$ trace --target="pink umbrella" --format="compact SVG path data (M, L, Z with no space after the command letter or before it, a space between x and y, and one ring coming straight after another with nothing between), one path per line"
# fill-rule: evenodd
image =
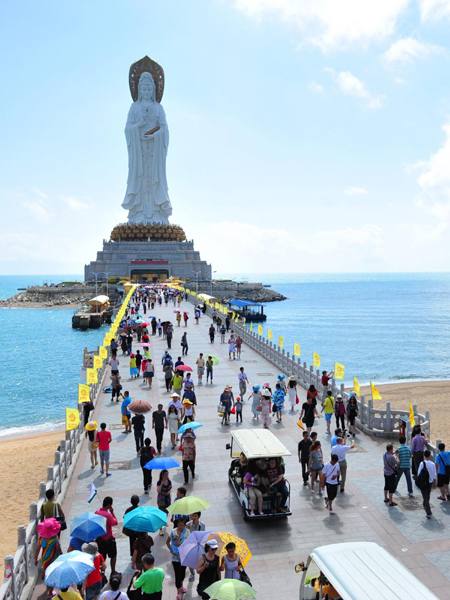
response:
M181 365L177 367L176 366L176 370L181 371L187 371L192 372L192 368L186 365Z
M179 313L182 312L178 309L176 309L172 312L177 313Z
M61 524L54 518L49 518L38 524L38 535L42 538L46 539L51 538L55 536L59 533L61 528Z
M148 342L142 342L144 343L137 344L142 347L148 347L152 345Z

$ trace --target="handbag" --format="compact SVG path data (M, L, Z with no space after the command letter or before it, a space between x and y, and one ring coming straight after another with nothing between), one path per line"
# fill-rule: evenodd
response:
M129 599L130 600L141 600L142 594L141 588L134 588L133 585L133 579L138 575L139 577L140 573L139 571L135 571L134 575L133 576L130 581L129 585L126 592Z
M93 443L92 441L92 450L97 450L99 446L99 442L98 441L94 441Z
M255 410L257 411L255 412L262 412L262 406L261 404L257 406Z
M298 404L299 404L299 398L297 394L296 395L295 403Z
M122 415L122 425L127 425L128 423L128 417L126 415Z
M63 531L67 529L67 526L65 518L59 514L59 509L57 504L55 501L54 505L53 514L55 519L59 522L61 527L59 531Z
M240 575L240 580L249 585L252 586L250 579L244 568L243 568L239 571Z

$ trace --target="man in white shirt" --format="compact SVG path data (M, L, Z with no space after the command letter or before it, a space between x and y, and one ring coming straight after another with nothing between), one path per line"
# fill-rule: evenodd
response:
M119 362L117 358L116 357L112 357L110 361L111 371L112 375L120 373L119 372Z
M344 438L338 437L336 441L336 445L331 447L331 453L338 456L339 465L341 474L341 486L340 490L342 494L345 488L347 469L347 465L346 456L347 452L353 449L355 445L355 441L353 439L351 446L345 445L344 442Z
M244 371L244 367L241 367L238 376L240 394L243 399L247 389L247 385L249 382L248 378L245 372Z
M172 398L171 399L168 404L168 412L170 408L173 404L176 408L178 412L179 418L182 419L182 404L180 400L180 396L176 393L174 392L170 397Z
M431 518L432 514L430 506L430 497L431 489L436 487L436 482L437 476L436 471L436 467L434 463L431 459L431 454L429 450L424 450L424 461L421 462L416 476L419 476L424 467L428 470L429 480L427 485L421 489L421 491L423 498L423 504L426 512L426 516L428 519Z
M332 507L332 503L337 496L338 480L340 469L337 454L332 454L331 461L325 464L321 472L321 486L326 488L326 492L325 503L330 515L334 515L335 513Z

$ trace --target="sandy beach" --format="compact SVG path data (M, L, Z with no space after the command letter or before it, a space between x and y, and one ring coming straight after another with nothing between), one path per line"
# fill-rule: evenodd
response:
M29 503L38 501L39 483L46 480L47 467L54 465L54 453L57 449L60 441L64 436L64 430L58 430L40 434L0 440L0 452L3 468L0 473L0 521L2 525L2 534L0 538L0 570L3 571L4 557L9 554L14 554L17 548L17 527L22 524L27 525L29 521Z
M392 408L405 410L409 410L409 404L416 404L419 413L424 414L426 409L430 410L431 416L431 437L433 444L438 437L450 445L450 440L448 436L450 425L450 380L444 381L431 381L404 383L381 385L376 385L377 389L381 394L383 399L378 401L374 401L374 406L380 408L385 406L386 401L390 401ZM365 396L367 400L371 398L370 386L365 386L361 388L361 395Z

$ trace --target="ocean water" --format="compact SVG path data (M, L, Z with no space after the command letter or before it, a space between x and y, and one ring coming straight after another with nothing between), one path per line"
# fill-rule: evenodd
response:
M106 325L100 329L84 331L72 329L71 320L74 309L21 309L0 309L0 370L1 374L0 385L2 416L0 423L0 437L11 434L28 433L50 430L65 421L65 407L77 407L77 390L84 346L93 349L101 343ZM18 292L17 288L29 285L64 281L77 279L82 280L82 275L61 275L59 276L0 276L0 298L6 298Z
M301 360L312 364L312 351L321 355L322 367L331 370L336 361L346 366L345 383L350 383L355 375L362 384L372 380L378 383L434 379L450 379L450 274L340 274L336 275L268 274L246 274L250 281L262 281L289 298L285 301L265 304L268 319L263 327L272 331L276 342L282 334L285 350L292 353L294 341L301 345ZM102 329L83 332L71 328L72 310L1 309L0 314L0 353L2 418L0 424L0 436L21 431L46 430L64 421L65 407L76 406L76 397L83 347L91 349L100 344L103 337ZM57 276L0 276L0 299L16 293L18 287L66 280L81 279L81 275Z

